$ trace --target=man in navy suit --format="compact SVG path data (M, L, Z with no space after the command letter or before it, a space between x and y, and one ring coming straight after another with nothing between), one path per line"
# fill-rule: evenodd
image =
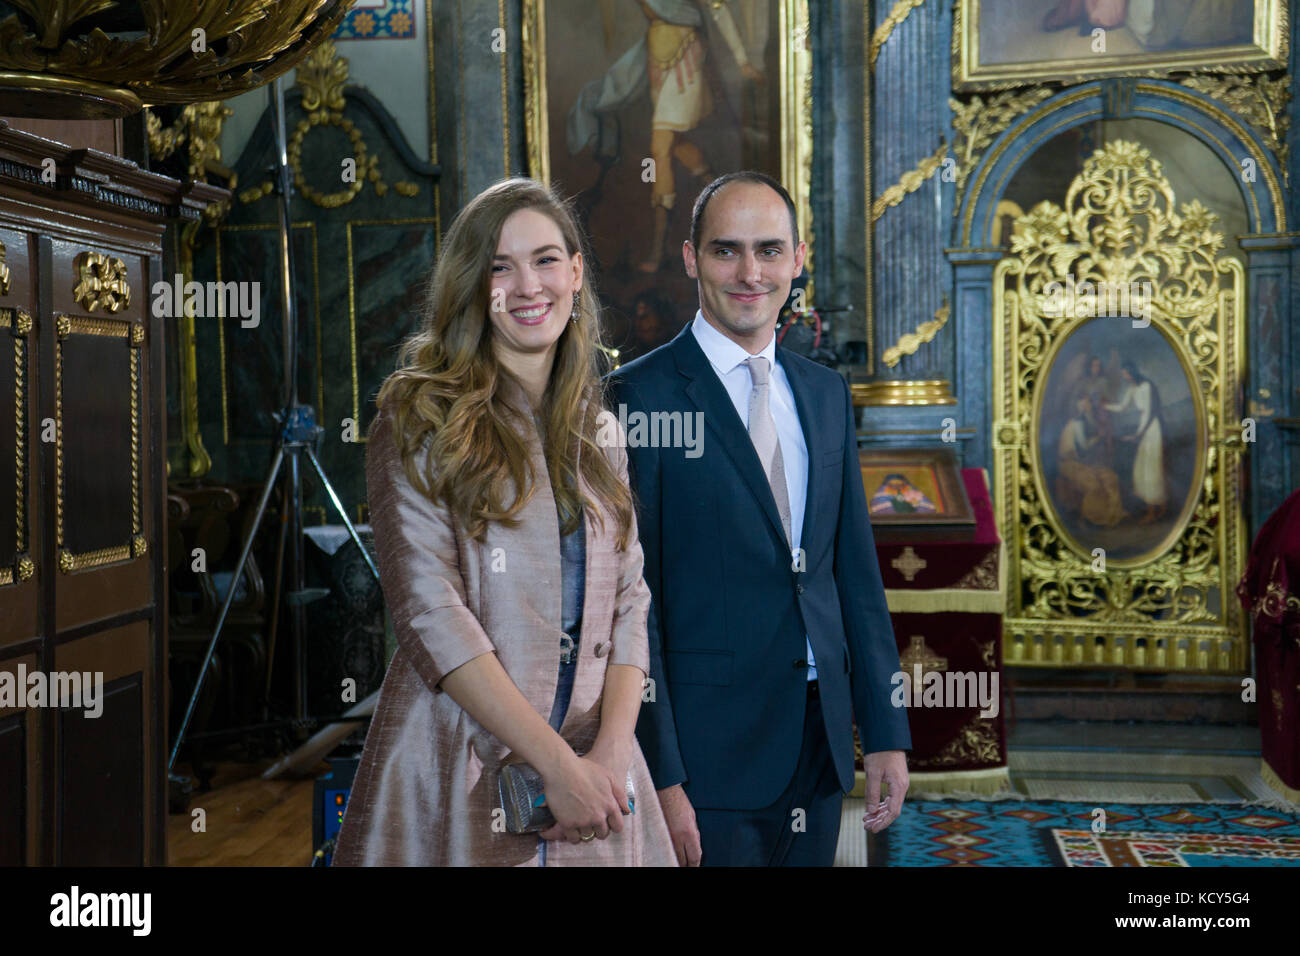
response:
M909 782L904 751L911 746L905 710L891 706L891 678L900 668L860 476L851 392L843 376L775 345L775 324L806 256L791 198L777 182L757 172L721 176L702 191L694 207L690 240L682 244L686 273L697 280L700 308L694 320L669 343L610 374L610 398L625 427L647 579L653 598L649 621L652 685L638 718L637 731L682 865L826 865L833 863L843 796L854 784L853 724L856 720L866 757L867 828L879 833L897 817ZM671 446L677 423L703 422L690 448Z

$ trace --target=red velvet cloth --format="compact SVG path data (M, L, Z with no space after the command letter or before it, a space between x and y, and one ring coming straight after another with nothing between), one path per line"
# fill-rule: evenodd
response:
M1238 598L1253 620L1262 749L1264 759L1287 787L1300 791L1300 491L1295 492L1269 517L1259 531L1250 552L1246 569L1237 589Z
M992 689L992 676L997 675L996 715L981 719L978 697L965 707L920 707L914 697L908 713L913 746L907 763L911 772L939 772L987 769L1006 765L1006 740L1002 696L1002 631L1000 615L951 612L930 614L916 613L890 614L900 655L910 647L912 636L921 636L928 651L945 660L944 669L938 672L940 677L957 672L988 675L986 686ZM901 670L911 678L913 670L904 664Z
M1002 699L1002 615L998 613L944 612L927 613L890 613L900 658L907 657L916 637L922 638L927 656L943 658L943 669L928 664L922 671L938 670L947 685L947 673L986 674L986 687L990 687L992 674L998 677L996 716L981 719L978 698L965 707L919 707L914 698L909 703L909 723L913 744L908 761L911 772L948 772L991 769L1006 766L1006 738ZM981 469L962 469L962 478L977 521L975 536L968 540L876 543L885 588L893 590L919 591L957 588L996 592L1000 540L989 494ZM911 580L892 563L910 546L915 557L925 561L925 567L914 571ZM899 669L911 678L915 672L902 662Z
M885 589L947 588L952 586L998 550L999 537L989 495L981 469L967 468L960 473L977 522L974 538L965 541L953 540L877 543L876 547ZM926 562L926 567L915 572L911 580L892 563L901 556L908 546L915 555Z

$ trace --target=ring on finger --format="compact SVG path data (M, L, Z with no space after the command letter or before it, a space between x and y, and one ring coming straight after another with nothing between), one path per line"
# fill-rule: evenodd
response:
M591 833L586 835L581 834L581 829L579 829L579 837L582 842L589 842L595 838L595 829L591 827Z

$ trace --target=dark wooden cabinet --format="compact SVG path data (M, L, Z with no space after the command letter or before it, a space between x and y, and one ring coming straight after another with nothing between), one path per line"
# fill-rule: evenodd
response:
M161 238L169 220L197 218L206 204L227 195L218 189L155 175L113 155L65 146L0 124L0 521L0 864L158 864L165 863L166 759L165 467L163 341L170 319L152 308L152 285L162 280ZM103 679L94 717L83 706L66 706L77 686L73 673ZM33 698L35 673L48 680L45 701ZM16 697L3 697L5 674Z

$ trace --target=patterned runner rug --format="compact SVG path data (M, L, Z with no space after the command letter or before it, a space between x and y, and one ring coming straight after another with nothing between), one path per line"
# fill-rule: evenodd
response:
M899 819L884 833L874 838L869 861L870 866L1033 866L1037 867L1116 866L1300 866L1300 815L1247 804L1137 804L1103 803L1090 806L1054 801L941 802L907 800ZM837 865L853 864L837 858ZM861 833L860 810L856 826Z

